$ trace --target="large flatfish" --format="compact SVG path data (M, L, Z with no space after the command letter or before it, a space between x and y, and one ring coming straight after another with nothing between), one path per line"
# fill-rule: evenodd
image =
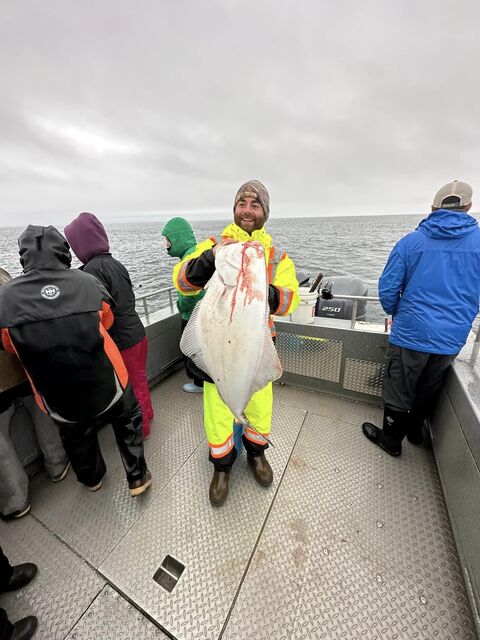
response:
M283 371L268 326L269 309L268 300L268 287L264 247L256 242L228 244L218 247L215 257L216 271L205 287L206 295L195 308L182 337L180 347L184 354L192 359L198 367L207 373L214 382L222 399L232 412L238 422L248 423L244 411L252 395L271 381L278 379Z

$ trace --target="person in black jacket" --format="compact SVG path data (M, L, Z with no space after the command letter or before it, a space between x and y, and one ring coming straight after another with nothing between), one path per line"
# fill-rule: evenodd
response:
M129 274L124 265L113 257L109 251L109 240L104 227L94 214L83 212L64 228L65 235L74 253L83 264L83 271L92 274L103 283L113 300L114 322L109 332L119 349L128 372L131 385L142 411L142 424L144 439L150 435L150 425L154 415L146 373L146 366L148 346L145 329L135 309L135 298Z
M101 487L106 468L99 446L95 427L99 421L111 422L128 481L130 495L140 495L151 485L152 479L145 463L141 427L141 411L130 387L126 368L117 347L108 332L114 321L108 292L93 275L70 269L71 257L68 243L56 228L29 225L19 238L20 261L24 269L23 274L0 287L0 321L1 341L4 349L17 355L29 378L38 406L58 424L61 438L78 480L94 492Z
M29 495L29 479L11 436L11 425L13 416L23 416L20 429L28 428L27 421L32 424L38 445L43 455L43 463L52 482L59 482L66 477L70 465L61 441L57 425L39 409L33 397L31 387L17 357L0 350L0 517L5 520L22 517L30 511ZM0 267L0 286L13 278Z

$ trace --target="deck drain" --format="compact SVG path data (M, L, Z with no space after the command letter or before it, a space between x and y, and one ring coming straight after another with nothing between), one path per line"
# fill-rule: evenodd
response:
M161 565L153 576L153 580L168 592L172 592L179 580L185 568L185 566L171 556L167 555Z

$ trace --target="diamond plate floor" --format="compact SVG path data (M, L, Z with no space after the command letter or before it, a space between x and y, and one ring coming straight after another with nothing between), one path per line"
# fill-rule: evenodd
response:
M20 520L7 523L0 523L0 543L12 566L26 561L37 563L39 570L37 576L30 584L18 591L0 595L0 606L5 608L10 619L14 621L34 613L39 619L39 627L35 637L39 640L63 640L93 600L105 585L105 581L83 560L70 550L30 515Z
M454 639L470 640L476 638L463 579L436 469L430 452L406 443L402 457L394 460L362 437L358 417L352 424L332 417L330 409L338 407L338 414L346 409L344 402L317 395L310 403L324 403L323 416L309 413L249 569L223 635L222 640L255 639L330 640L359 638L371 640Z
M65 640L169 640L167 636L141 614L118 593L107 585L101 592Z
M247 467L245 454L237 460L232 471L230 495L225 505L219 509L211 507L208 500L208 489L212 474L212 466L208 459L208 448L206 444L199 448L127 535L100 567L100 572L124 594L177 639L194 639L203 640L218 638L263 525L282 474L305 417L305 411L275 403L272 425L272 437L276 446L268 451L275 478L273 485L266 490L257 484ZM169 594L152 579L167 554L185 564L185 570L173 592Z
M177 640L259 640L264 638L296 640L474 640L475 634L455 546L433 457L427 450L406 443L401 459L390 458L361 435L360 424L365 420L378 421L382 412L374 406L276 385L272 437L276 446L267 453L276 478L270 489L258 487L246 466L244 453L234 465L229 500L220 510L208 504L208 487L212 471L202 427L202 395L182 393L183 372L179 372L155 387L152 396L156 412L152 436L146 444L147 461L155 477L151 492L137 500L130 498L111 429L105 427L99 435L109 471L102 491L92 495L70 475L65 481L55 486L40 474L31 485L32 516L0 525L0 541L13 562L36 561L41 569L38 578L20 592L2 595L0 602L14 620L33 612L40 617L40 640L127 640L167 638L154 621ZM187 566L174 591L168 594L152 578L167 553Z
M32 513L50 529L97 568L108 554L137 521L204 439L202 396L182 392L183 372L175 374L156 387L151 394L156 418L152 424L152 434L145 444L145 456L153 477L153 485L146 494L134 499L130 496L124 472L111 427L105 426L99 433L101 447L107 466L107 473L102 490L93 494L77 481L71 471L64 482L54 485L46 481L46 476L41 474L32 482L31 493Z

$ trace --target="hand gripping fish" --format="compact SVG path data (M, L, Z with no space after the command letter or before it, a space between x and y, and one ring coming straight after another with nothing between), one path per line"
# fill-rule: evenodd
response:
M269 311L267 278L264 247L256 242L230 244L218 247L215 257L216 271L205 287L206 295L196 307L183 334L180 346L183 353L194 361L197 366L208 374L214 382L222 399L229 408L237 421L246 424L258 433L245 416L244 411L253 394L282 375L282 368L268 326ZM266 441L271 442L263 434L259 433Z

